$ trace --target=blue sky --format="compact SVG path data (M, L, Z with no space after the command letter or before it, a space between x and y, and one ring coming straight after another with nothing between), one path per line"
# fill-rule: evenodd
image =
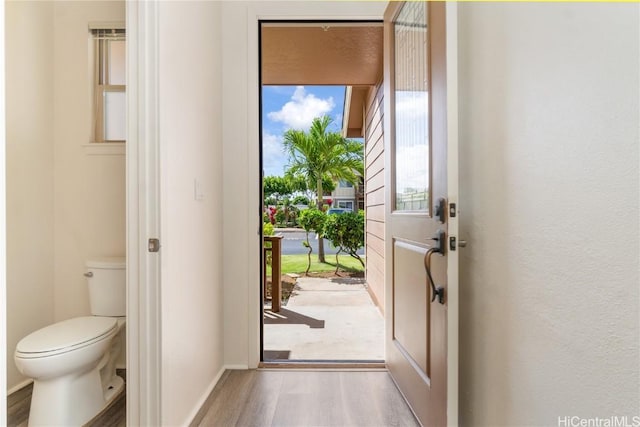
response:
M265 176L275 175L280 176L284 175L287 159L282 149L282 139L285 132L290 129L308 130L313 118L327 114L334 120L329 130L340 131L342 123L345 86L263 86L262 93L263 167Z

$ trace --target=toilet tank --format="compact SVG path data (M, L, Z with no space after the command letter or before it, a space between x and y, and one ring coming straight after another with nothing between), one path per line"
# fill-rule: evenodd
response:
M97 316L110 316L114 317L126 315L126 260L123 258L101 258L87 261L85 277L87 277L91 314Z

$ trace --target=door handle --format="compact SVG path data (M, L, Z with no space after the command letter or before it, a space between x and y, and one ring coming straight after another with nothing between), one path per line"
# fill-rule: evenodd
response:
M424 265L427 276L432 292L431 302L433 303L437 297L439 304L444 304L445 290L443 286L436 286L431 273L431 257L435 252L444 255L445 232L442 230L437 230L437 236L432 239L438 242L437 246L435 246L427 250L424 259Z

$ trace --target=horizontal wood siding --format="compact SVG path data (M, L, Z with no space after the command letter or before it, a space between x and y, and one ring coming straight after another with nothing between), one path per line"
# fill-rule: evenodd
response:
M380 83L376 88L371 90L367 104L365 123L365 187L366 191L365 198L367 226L366 241L366 253L367 257L366 270L366 276L369 290L380 310L384 311L384 203L385 199L384 178L384 152L383 129L383 87Z
M369 177L368 177L366 185L367 187L367 192L371 192L384 187L384 172L380 172L376 174ZM366 176L366 172L365 170L365 174Z

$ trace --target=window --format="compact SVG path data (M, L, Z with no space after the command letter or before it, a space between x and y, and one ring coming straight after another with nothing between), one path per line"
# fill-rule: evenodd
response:
M344 180L339 180L339 188L353 188L353 184Z
M124 142L126 138L126 69L125 65L126 51L125 28L92 28L91 32L94 39L94 82L93 137L95 142Z
M336 207L339 208L350 210L352 211L353 209L353 201L338 200L337 202L336 200Z

